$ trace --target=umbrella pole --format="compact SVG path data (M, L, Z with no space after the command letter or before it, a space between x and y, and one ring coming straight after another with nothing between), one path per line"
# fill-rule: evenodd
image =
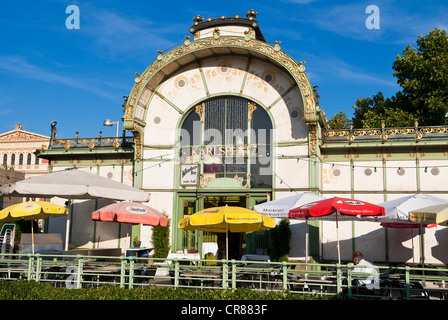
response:
M424 229L423 223L420 223L420 234L421 240L420 238L421 251L420 255L421 255L420 259L421 259L422 268L424 268L424 235L425 230ZM425 273L423 269L423 274Z
M226 230L226 259L228 262L228 227Z
M309 250L309 222L307 217L306 219L306 225L305 242L305 256L306 270L308 270L308 266Z
M337 244L338 260L339 265L341 263L340 252L339 240L338 229L338 212L336 212L336 230Z
M34 247L34 236L33 225L33 221L35 220L31 220L31 226L32 242L32 254L34 255L35 252Z
M69 198L67 205L67 210L68 212L66 218L66 232L65 247L65 251L68 251L69 238L70 228L70 224L71 206L71 201Z

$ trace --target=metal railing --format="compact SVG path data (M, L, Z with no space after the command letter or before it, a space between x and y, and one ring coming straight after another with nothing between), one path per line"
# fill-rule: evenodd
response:
M340 296L385 299L446 299L448 295L448 268L416 268L408 266L378 266L379 275L354 272L354 265L336 264L308 264L300 263L255 261L166 259L125 257L69 255L20 254L5 254L4 259L0 260L0 277L5 281L24 279L50 284L56 287L76 288L95 287L104 285L119 286L123 288L135 288L148 286L205 289L235 289L241 287L246 287L256 290L288 291L293 294L305 294L323 296ZM367 279L373 277L380 284L376 289L358 285L357 279Z

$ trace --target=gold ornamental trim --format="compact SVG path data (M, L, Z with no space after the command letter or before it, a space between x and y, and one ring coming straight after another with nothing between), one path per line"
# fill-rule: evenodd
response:
M440 126L436 127L415 127L399 128L377 129L364 129L342 130L326 130L322 133L324 137L347 137L347 140L354 141L356 137L369 136L378 136L381 140L385 141L390 138L397 135L414 137L417 140L421 140L425 136L429 136L436 134L444 134L448 133L448 126Z
M182 45L164 54L159 54L156 59L141 75L137 74L134 85L125 106L124 115L124 126L126 130L135 131L137 123L135 119L135 110L141 95L146 87L154 92L154 88L147 87L150 80L166 66L182 57L208 48L212 49L221 47L232 48L242 48L254 53L263 55L275 61L288 71L295 80L302 94L305 108L305 120L308 124L317 122L316 113L316 103L313 90L307 76L304 72L305 68L301 62L297 62L284 52L280 50L278 45L274 46L258 40L244 38L231 36L218 36L191 41L187 41Z

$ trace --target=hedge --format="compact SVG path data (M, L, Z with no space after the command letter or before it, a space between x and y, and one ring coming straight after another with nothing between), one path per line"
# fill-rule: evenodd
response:
M97 288L85 288L79 289L57 288L49 284L26 280L21 279L12 281L0 280L0 299L3 300L331 300L335 297L322 297L298 294L292 294L288 291L282 292L256 291L246 288L239 288L235 290L224 290L220 289L206 290L178 288L164 288L152 286L144 288L135 288L131 289L114 286L101 286Z

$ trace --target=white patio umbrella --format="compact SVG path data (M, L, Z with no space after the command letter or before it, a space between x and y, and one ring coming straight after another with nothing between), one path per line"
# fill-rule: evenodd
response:
M34 198L44 198L59 197L68 199L70 203L72 199L91 199L104 198L116 200L148 202L150 194L141 190L107 178L77 169L59 171L4 185L0 187L0 195L19 196ZM70 225L70 214L67 214L65 251L68 249L68 245Z
M300 206L309 203L316 201L325 199L324 197L320 196L310 193L300 193L292 196L258 204L253 207L253 210L260 213L271 217L278 218L289 218L289 210Z
M409 218L409 213L412 211L435 205L448 203L448 200L425 194L419 193L377 204L385 208L385 216L376 219L383 227L398 228L420 228L421 245L420 249L422 266L424 263L424 232L423 223L419 223L411 222Z
M321 196L310 193L304 192L306 193L301 193L291 196L255 205L252 209L257 212L264 214L271 217L278 218L289 218L289 211L294 208L313 202L325 199L327 198ZM309 226L308 219L305 219L306 226L305 237L305 262L308 263L309 249Z
M378 217L376 220L382 223L383 226L392 227L415 227L419 225L414 222L409 221L409 212L415 210L434 205L443 204L448 203L448 200L433 196L419 193L377 204L380 206L384 207L386 215L382 217Z

